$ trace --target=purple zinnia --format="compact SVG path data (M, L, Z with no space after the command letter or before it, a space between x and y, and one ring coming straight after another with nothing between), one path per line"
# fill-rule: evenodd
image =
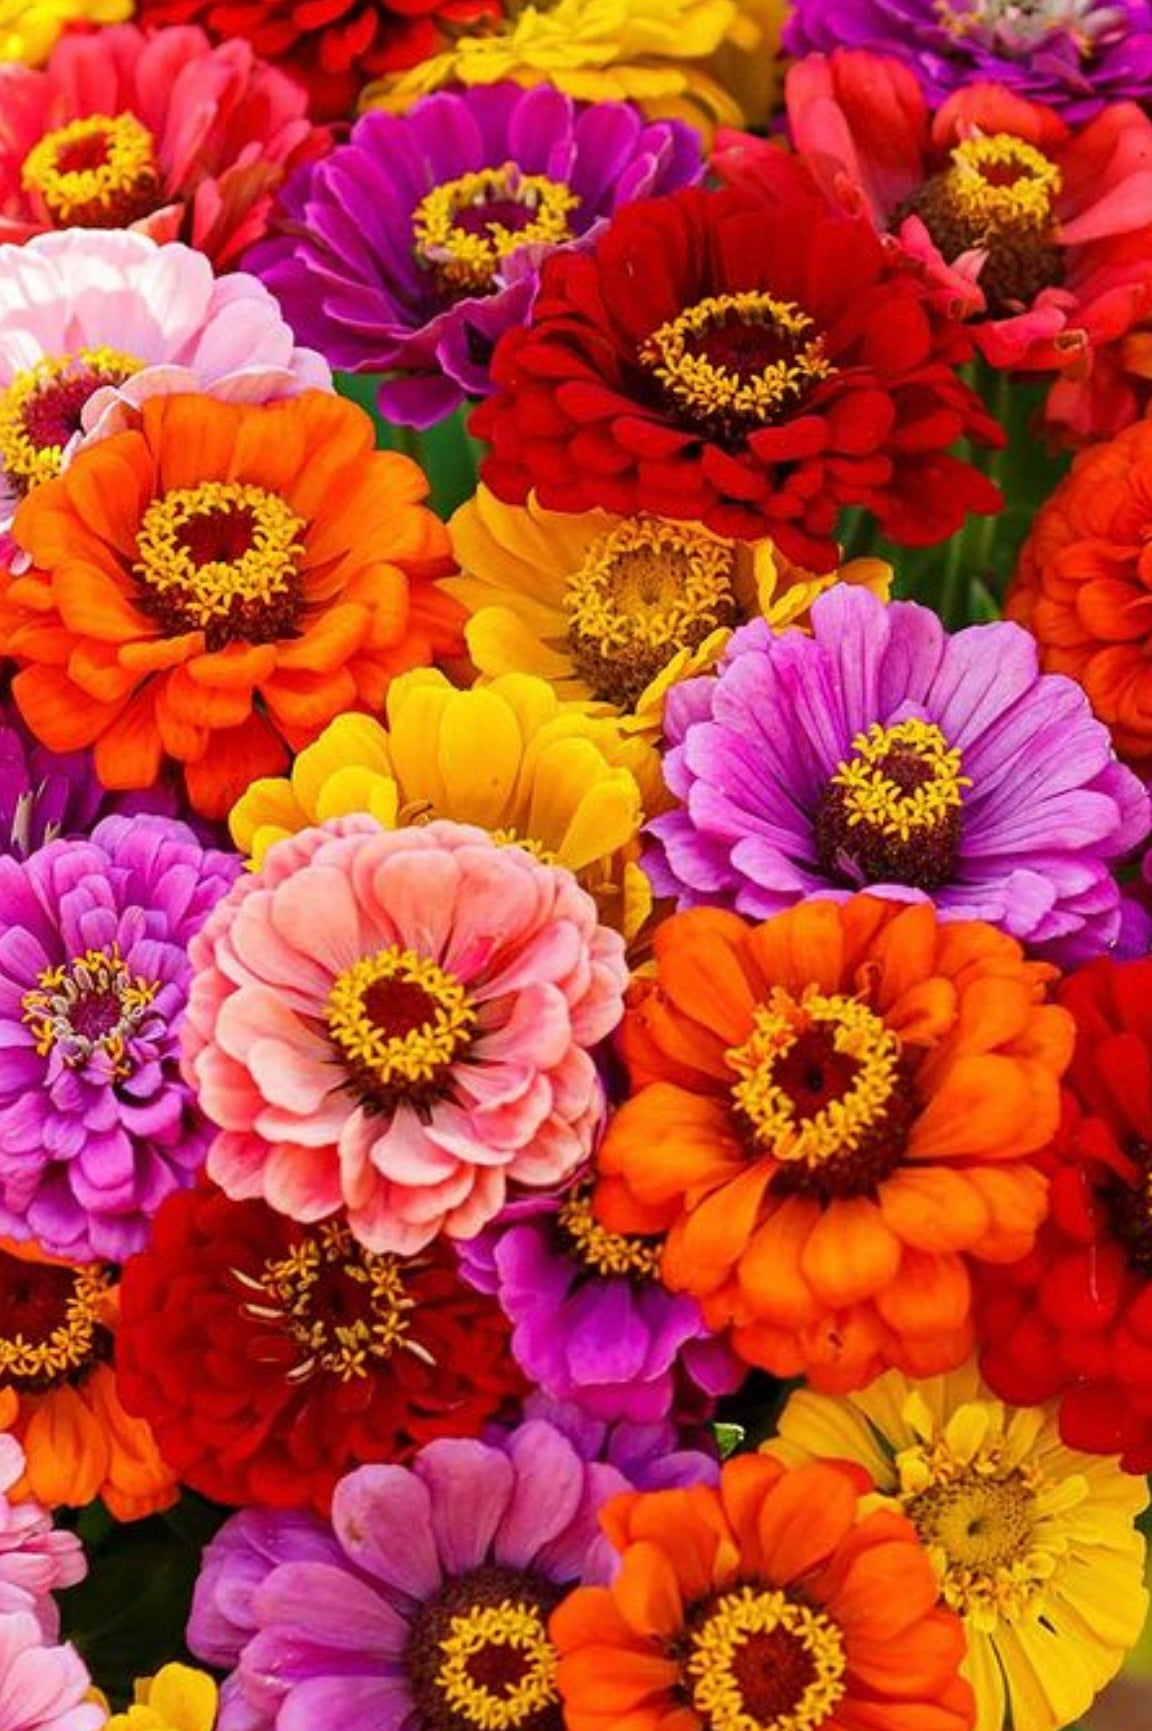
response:
M0 1231L72 1260L122 1260L145 1241L152 1215L169 1192L193 1181L213 1134L179 1072L179 1037L190 977L187 943L241 870L238 859L204 847L188 826L168 818L111 816L100 822L88 840L54 841L23 860L0 858L0 900L5 912L0 939Z
M934 902L945 917L986 920L1061 964L1086 959L1114 947L1121 930L1121 894L1110 866L1149 834L1150 798L1136 775L1116 762L1107 729L1093 717L1084 690L1067 677L1039 673L1034 638L1011 623L979 624L949 636L932 610L909 602L886 605L864 590L836 587L814 602L811 637L792 630L777 636L760 620L733 635L717 677L687 681L672 690L665 707L666 780L684 805L649 825L656 846L645 864L658 894L677 893L680 906L723 905L753 918L767 918L810 895L845 898L862 888L891 899Z
M625 102L581 105L546 84L527 90L505 84L429 96L401 117L373 111L359 119L348 142L291 177L282 192L272 237L251 250L244 262L274 291L299 339L317 346L336 369L397 375L379 388L380 410L393 421L425 428L456 408L465 397L489 393L488 363L499 336L526 319L535 294L540 263L554 248L586 239L621 205L694 183L703 175L699 134L679 121L650 122Z
M782 33L784 50L795 56L841 48L864 48L899 58L918 76L931 107L938 106L950 93L980 80L991 80L1058 111L1070 123L1087 119L1111 102L1127 98L1143 103L1152 80L1152 5L1149 0L797 0Z
M219 1663L237 1640L245 1640L223 1697L218 1731L314 1731L320 1726L355 1731L441 1731L444 1726L491 1723L484 1712L502 1707L500 1723L537 1731L563 1731L547 1617L574 1584L605 1579L613 1556L598 1529L597 1512L610 1497L631 1487L616 1467L586 1461L565 1435L545 1421L531 1420L498 1441L439 1439L418 1452L411 1467L363 1466L342 1479L334 1495L331 1529L336 1548L326 1555L319 1528L293 1530L277 1548L272 1515L256 1530L246 1514L229 1521L209 1546L189 1628L192 1650ZM236 1602L244 1590L251 1594L247 1620Z
M732 1356L709 1332L694 1299L669 1292L659 1281L660 1240L609 1233L593 1216L588 1184L557 1197L525 1198L508 1205L490 1228L456 1246L463 1274L479 1290L495 1297L513 1326L512 1351L523 1371L551 1398L576 1405L594 1419L652 1424L677 1411L697 1416L712 1398L736 1388L743 1374Z

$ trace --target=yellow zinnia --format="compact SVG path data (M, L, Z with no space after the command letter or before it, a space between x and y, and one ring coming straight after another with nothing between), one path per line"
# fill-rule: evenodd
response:
M493 677L515 670L533 673L554 684L564 698L609 704L626 730L658 743L666 693L678 681L707 671L718 661L734 627L761 614L777 629L804 624L813 600L836 581L863 585L887 600L892 573L883 561L862 558L827 576L816 577L787 563L768 540L744 544L723 540L699 526L646 517L623 518L598 511L571 515L544 510L532 500L525 506L505 505L483 485L449 522L453 546L462 574L441 583L468 610L467 639L472 660L484 676Z
M76 23L103 25L118 23L131 17L134 9L132 0L0 0L0 62L19 62L38 67L46 60L66 26Z
M525 86L548 82L574 98L587 101L632 100L652 116L682 118L707 129L715 123L742 124L744 112L702 63L728 42L745 55L771 52L758 14L762 0L564 0L552 5L516 7L505 24L486 34L460 37L452 47L400 76L368 85L361 105L403 111L417 98L449 84L471 86L509 80Z
M768 1451L792 1465L822 1457L862 1464L884 1498L894 1498L919 1531L940 1579L942 1601L964 1618L970 1646L964 1670L977 1696L976 1731L1053 1731L1077 1719L1116 1672L1142 1629L1149 1597L1143 1582L1145 1544L1134 1522L1149 1501L1145 1480L1121 1472L1116 1458L1085 1454L1061 1444L1054 1405L1017 1409L994 1399L971 1363L956 1372L915 1383L892 1371L857 1393L836 1398L802 1391L790 1397Z
M360 713L341 716L296 758L290 777L255 781L234 808L229 822L236 843L259 867L270 845L312 824L354 813L366 813L388 828L440 818L476 825L571 869L598 902L601 919L632 937L647 917L652 897L639 863L639 830L645 815L640 783L659 780L654 754L644 741L625 736L614 719L588 705L562 702L544 680L516 673L470 690L458 690L438 671L420 669L395 679L388 692L385 724Z
M179 1663L166 1664L153 1678L139 1680L135 1687L135 1702L124 1711L111 1716L104 1731L211 1731L216 1722L218 1691L214 1680L205 1673Z

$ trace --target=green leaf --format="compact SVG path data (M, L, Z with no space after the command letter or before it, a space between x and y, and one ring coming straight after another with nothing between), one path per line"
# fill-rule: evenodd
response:
M475 492L477 475L477 454L480 448L468 435L465 424L470 407L464 408L424 431L390 424L380 413L376 403L380 376L338 373L334 376L338 391L367 411L376 425L378 447L398 451L416 460L431 482L431 504L440 516L446 518Z

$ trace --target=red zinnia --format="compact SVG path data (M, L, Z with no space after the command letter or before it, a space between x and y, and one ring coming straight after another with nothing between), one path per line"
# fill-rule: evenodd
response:
M223 1503L328 1508L336 1480L359 1463L404 1461L423 1444L443 1436L473 1436L525 1387L508 1349L508 1325L493 1301L462 1285L451 1250L437 1244L413 1259L367 1253L335 1221L304 1228L257 1201L234 1202L208 1184L173 1196L158 1212L152 1245L125 1266L116 1354L121 1393L129 1410L150 1418L164 1458L194 1490Z
M1065 981L1057 996L1077 1022L1077 1048L1065 1081L1062 1126L1051 1158L1050 1214L1031 1255L1015 1265L982 1272L977 1278L977 1327L985 1344L982 1371L999 1397L1024 1406L1060 1398L1060 1432L1068 1447L1120 1456L1124 1469L1142 1474L1152 1471L1152 958L1131 962L1097 961Z
M947 452L962 434L998 443L1002 432L955 370L971 351L966 330L933 305L931 291L909 262L862 218L834 212L799 165L782 158L778 187L762 194L692 189L622 209L591 252L564 252L547 261L530 323L502 338L491 366L497 393L477 410L471 426L494 446L482 475L499 498L522 502L532 490L546 508L575 512L595 507L701 522L718 534L746 539L770 533L788 558L819 571L836 565L836 523L847 506L871 510L891 538L911 546L939 541L959 527L967 510L996 511L1000 495L983 475Z

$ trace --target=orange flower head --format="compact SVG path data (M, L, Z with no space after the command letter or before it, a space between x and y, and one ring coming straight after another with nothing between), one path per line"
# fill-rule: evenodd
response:
M966 1648L962 1626L954 1613L937 1607L938 1581L909 1521L867 1497L868 1476L845 1464L815 1463L790 1470L766 1456L743 1456L725 1463L719 1486L624 1494L608 1505L600 1519L622 1560L612 1586L578 1588L554 1611L549 1630L560 1655L557 1676L568 1731L896 1731L968 1731L974 1722L974 1694L957 1672Z
M669 918L655 933L655 977L635 982L620 1041L633 1092L611 1121L598 1157L597 1215L613 1231L667 1234L661 1270L666 1285L696 1296L712 1329L727 1332L742 1357L783 1377L806 1373L816 1387L839 1391L860 1386L890 1366L921 1377L958 1366L972 1349L968 1258L1007 1263L1027 1254L1046 1207L1046 1182L1036 1162L1058 1125L1060 1077L1070 1059L1074 1026L1067 1012L1044 1001L1055 969L1026 959L1016 941L981 921L941 921L929 903L905 905L861 894L842 903L810 900L758 926L716 909L692 909Z
M0 1240L0 1430L12 1430L26 1450L26 1471L16 1494L32 1496L48 1507L85 1507L99 1496L117 1519L132 1520L172 1505L180 1494L175 1476L163 1462L148 1424L127 1414L120 1401L111 1355L119 1314L118 1292L111 1269L99 1264L78 1266L47 1257L31 1246Z
M1066 674L1083 686L1096 716L1110 728L1118 754L1146 775L1152 770L1152 592L1152 420L1131 424L1115 438L1088 448L1038 511L1021 555L1006 607L1007 616L1026 626L1037 639L1043 670Z
M84 452L64 475L37 488L19 509L12 532L33 563L23 575L0 574L0 649L18 663L13 692L28 726L53 751L93 747L96 773L108 789L150 788L166 759L181 764L192 804L207 816L222 817L254 778L276 774L340 712L378 709L393 674L460 650L455 605L432 585L449 565L447 531L424 505L426 477L407 457L373 450L373 423L362 410L332 394L313 392L259 408L185 394L146 402L138 428L115 435Z

